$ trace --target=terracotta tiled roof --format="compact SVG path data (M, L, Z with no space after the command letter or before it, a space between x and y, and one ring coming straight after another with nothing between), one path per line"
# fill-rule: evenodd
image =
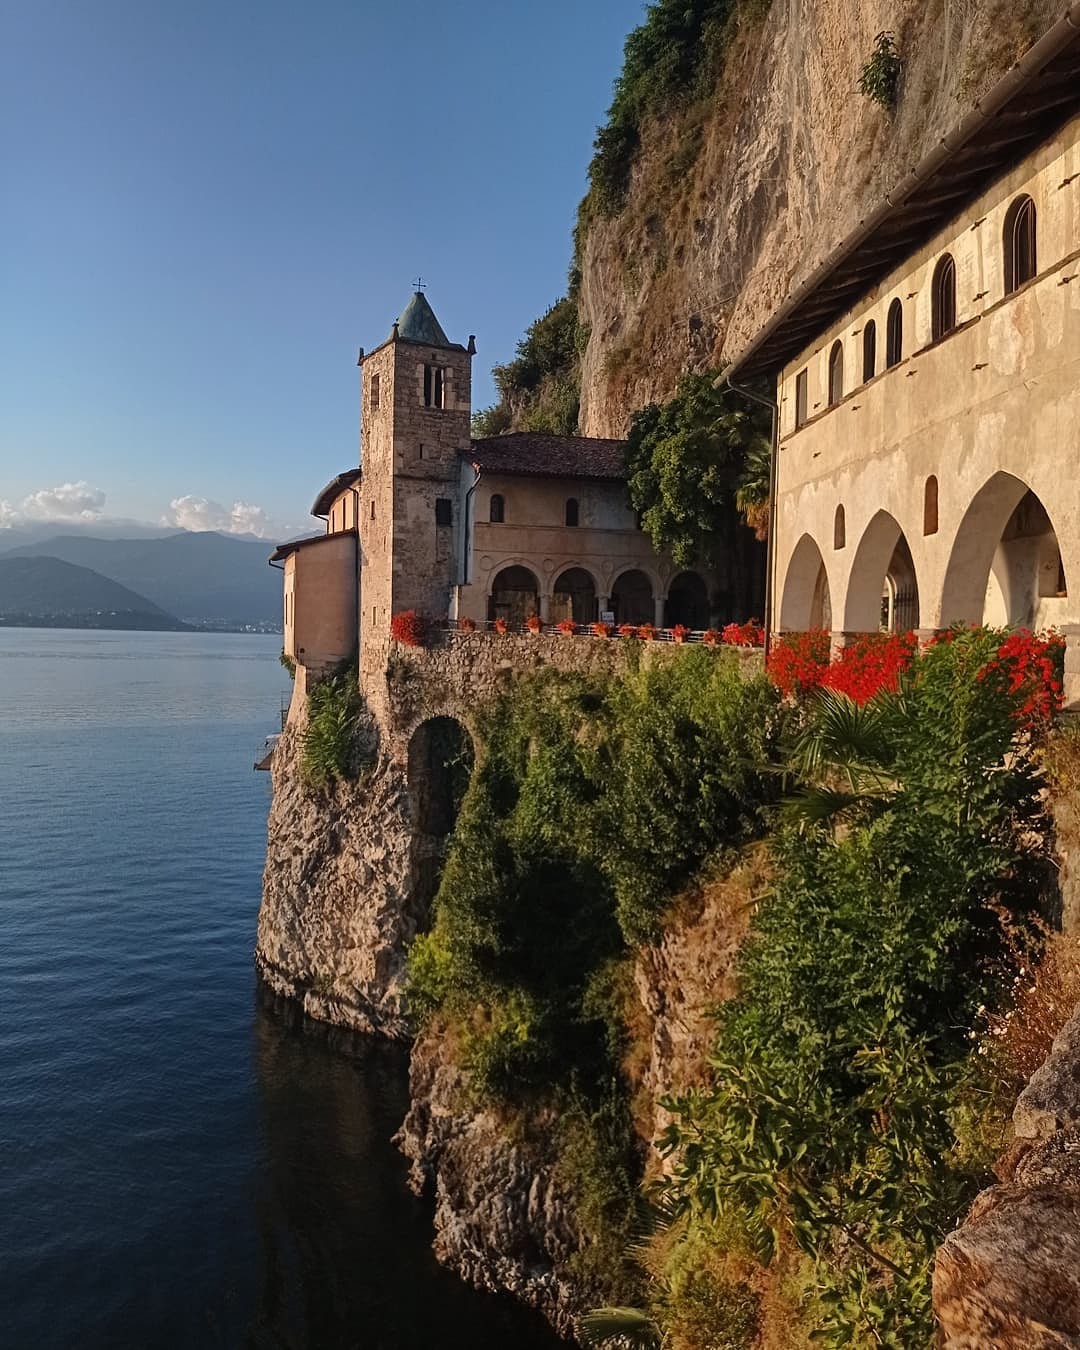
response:
M621 440L554 435L542 433L519 432L472 441L471 460L479 469L508 475L621 481L626 479L625 456L626 442Z

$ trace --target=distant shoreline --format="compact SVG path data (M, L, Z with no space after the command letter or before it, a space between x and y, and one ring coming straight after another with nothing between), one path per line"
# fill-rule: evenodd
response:
M133 615L130 623L119 620L110 622L96 616L65 615L61 616L20 615L0 615L0 629L64 629L72 631L112 631L208 634L216 633L249 636L282 636L280 629L261 628L255 625L202 624L181 622L169 623L137 621Z

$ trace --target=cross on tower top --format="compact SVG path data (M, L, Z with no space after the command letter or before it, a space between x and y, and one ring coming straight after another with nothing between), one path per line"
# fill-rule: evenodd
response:
M426 285L423 281L421 276L418 275L414 283L414 291L418 293L422 292Z

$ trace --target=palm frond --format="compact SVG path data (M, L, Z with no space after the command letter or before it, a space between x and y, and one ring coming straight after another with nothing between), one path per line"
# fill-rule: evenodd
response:
M785 800L781 808L784 817L798 826L808 826L832 823L851 812L866 801L866 794L814 786L807 788Z
M887 698L875 699L860 705L846 694L823 688L818 694L813 722L795 746L793 765L810 781L819 780L829 772L838 773L848 780L853 790L857 790L857 784L871 777L886 783L894 755L889 729L894 710Z
M580 1317L577 1322L576 1331L581 1343L586 1346L605 1346L629 1350L660 1350L662 1338L659 1328L650 1316L641 1309L612 1307L596 1309Z

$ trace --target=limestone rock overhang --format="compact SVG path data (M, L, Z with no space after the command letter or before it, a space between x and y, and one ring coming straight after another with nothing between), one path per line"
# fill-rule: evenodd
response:
M361 469L357 467L340 473L323 488L317 496L311 508L310 514L317 517L325 516L329 507L339 494L356 483L361 478Z
M270 565L283 561L291 555L300 551L317 545L330 543L338 540L347 535L356 535L355 527L346 530L338 531L333 534L322 533L297 539L280 544L276 547L267 560Z
M1073 3L1064 15L889 194L803 281L751 340L726 365L724 376L744 378L775 374L802 351L904 259L912 255L975 196L1052 135L1080 109L1080 3Z
M625 460L626 444L624 440L553 435L545 433L517 432L473 441L470 449L461 452L477 470L503 475L616 482L625 481L627 476Z

